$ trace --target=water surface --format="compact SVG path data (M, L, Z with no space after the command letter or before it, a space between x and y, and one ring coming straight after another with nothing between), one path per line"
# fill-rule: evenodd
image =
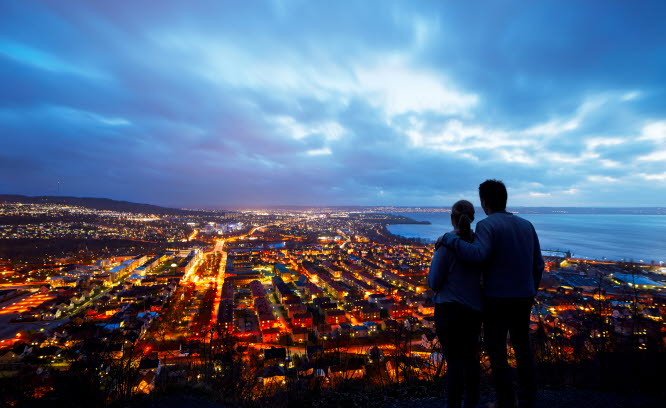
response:
M587 214L517 214L532 222L538 234L543 249L551 249L570 250L574 256L584 258L620 260L622 259L648 262L652 260L666 262L666 215ZM412 225L408 224L387 226L390 232L397 235L422 238L431 241L452 229L449 213L410 213L398 213L419 221L428 220L432 225ZM484 214L477 213L476 221L485 218Z

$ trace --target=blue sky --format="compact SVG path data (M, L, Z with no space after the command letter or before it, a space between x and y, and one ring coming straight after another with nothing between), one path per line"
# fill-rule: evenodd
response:
M509 205L546 206L666 206L666 7L664 2L591 1L330 1L269 1L152 1L130 2L55 1L3 1L0 5L0 138L0 193L53 194L60 179L63 194L102 197L175 206L275 205L450 205L461 197L477 201L476 188L485 178L501 178L509 186Z

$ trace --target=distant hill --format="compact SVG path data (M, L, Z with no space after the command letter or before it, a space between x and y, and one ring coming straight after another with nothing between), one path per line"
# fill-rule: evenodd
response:
M163 207L154 205L120 201L104 198L81 197L61 196L36 196L10 195L0 194L0 202L5 203L44 204L57 204L79 206L99 210L103 210L136 213L145 213L163 215L192 215L193 213L200 214L212 214L212 212L203 212Z

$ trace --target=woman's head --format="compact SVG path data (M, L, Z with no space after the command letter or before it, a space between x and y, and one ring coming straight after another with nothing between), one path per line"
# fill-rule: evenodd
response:
M471 242L473 238L471 228L471 223L474 219L475 210L473 205L468 200L460 200L453 205L452 209L451 218L453 227L458 231L460 237L466 241Z

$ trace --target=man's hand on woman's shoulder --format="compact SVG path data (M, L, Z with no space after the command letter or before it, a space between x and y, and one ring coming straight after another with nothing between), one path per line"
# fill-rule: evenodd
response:
M438 238L435 244L435 250L436 250L442 246L451 247L451 246L453 239L458 237L455 233L451 232L448 232Z

